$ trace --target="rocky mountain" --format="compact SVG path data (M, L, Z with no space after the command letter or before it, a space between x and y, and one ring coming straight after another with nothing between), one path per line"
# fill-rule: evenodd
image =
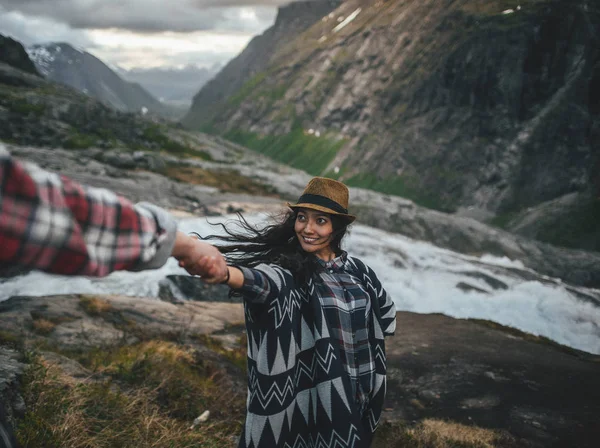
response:
M229 98L247 83L249 87L264 75L264 71L272 60L276 52L290 42L340 5L343 0L320 0L314 1L308 0L296 2L280 7L278 13L275 24L261 35L253 38L243 52L231 61L219 72L217 76L206 84L194 98L191 109L182 121L187 126L195 128L209 122L215 113L214 107L222 107L226 105ZM251 79L255 80L250 84Z
M92 147L102 150L110 149L132 151L140 150L161 151L191 155L200 155L204 154L188 146L187 142L171 138L169 134L173 128L170 124L129 112L123 112L110 107L97 100L74 89L48 80L0 62L0 141L20 145L31 145L53 148L82 149Z
M30 59L25 49L21 43L9 37L4 36L0 34L0 62L14 67L18 69L32 74L39 75L33 63Z
M257 51L252 42L235 63L241 79L251 76L242 86L232 83L232 64L198 94L184 124L190 127L214 132L309 172L337 177L353 185L405 196L432 208L472 216L544 241L591 250L600 250L600 176L600 17L598 3L587 0L473 0L440 2L432 0L347 0L303 31L298 30L268 46L269 32L259 38L272 53L268 59L243 61ZM275 29L285 29L283 21L291 19L280 12ZM229 82L229 90L218 87Z
M102 61L89 53L77 49L66 43L52 43L41 45L36 45L26 48L30 56L40 73L48 79L74 88L118 110L139 113L143 111L161 116L170 117L171 113L170 109L155 98L139 84L128 82L123 79Z

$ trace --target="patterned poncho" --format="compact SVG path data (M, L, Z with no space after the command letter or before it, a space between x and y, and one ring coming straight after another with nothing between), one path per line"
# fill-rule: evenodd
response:
M239 448L365 448L369 446L380 417L386 388L386 363L384 337L394 333L396 321L395 307L372 270L359 260L344 254L331 262L322 263L305 285L298 285L290 272L276 265L260 265L253 269L241 267L244 277L244 286L235 292L244 296L248 342L248 393L246 422L239 444Z

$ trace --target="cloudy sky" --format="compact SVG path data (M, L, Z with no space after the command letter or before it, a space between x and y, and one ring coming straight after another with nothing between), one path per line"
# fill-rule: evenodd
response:
M180 68L191 65L210 67L216 63L222 64L240 52L254 35L260 34L274 22L277 6L291 2L289 0L0 0L0 33L11 36L27 45L38 43L62 41L86 50L109 64L127 69Z

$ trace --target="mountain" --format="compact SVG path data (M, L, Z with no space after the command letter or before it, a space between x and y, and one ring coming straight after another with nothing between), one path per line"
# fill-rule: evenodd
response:
M41 45L36 45L26 48L30 56L40 73L50 80L64 84L89 95L120 111L140 112L144 109L151 113L167 117L171 116L171 112L168 107L162 104L142 87L138 84L125 81L103 62L89 53L74 48L70 45L65 43L52 43Z
M0 62L9 65L18 69L32 74L39 75L33 63L30 59L25 49L21 43L9 37L4 36L0 34Z
M237 92L250 80L263 75L265 69L277 51L291 41L341 4L342 0L316 0L295 2L279 8L275 24L267 30L263 34L252 39L242 53L232 60L219 72L217 76L205 85L194 98L191 109L182 121L184 125L195 128L211 120L214 113L213 107L222 106L233 94Z
M207 68L190 65L182 68L148 68L150 69L137 68L126 70L121 69L118 73L125 79L129 81L138 83L146 89L155 97L166 102L186 102L189 106L195 94L218 72L221 67L218 64Z
M545 241L591 250L600 250L600 101L600 18L598 2L583 0L473 0L455 1L417 0L347 0L304 30L295 29L286 34L286 24L293 20L282 7L275 26L253 41L243 53L199 92L183 124L216 133L309 172L337 177L353 185L405 196L432 208L476 217ZM271 53L259 60L250 56L258 53L258 42ZM243 85L232 82L247 79ZM307 6L303 3L288 8Z

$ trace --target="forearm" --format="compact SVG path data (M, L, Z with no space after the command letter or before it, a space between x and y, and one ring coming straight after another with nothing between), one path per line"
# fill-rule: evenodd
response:
M0 272L10 268L37 269L65 275L74 274L94 276L104 276L115 270L138 270L160 267L170 255L175 241L176 223L166 211L147 204L141 204L137 206L109 191L85 187L67 178L43 170L36 166L18 162L0 145L0 244Z
M232 266L227 267L229 274L229 279L226 283L230 288L235 289L241 289L244 284L244 276L242 272L239 268Z

